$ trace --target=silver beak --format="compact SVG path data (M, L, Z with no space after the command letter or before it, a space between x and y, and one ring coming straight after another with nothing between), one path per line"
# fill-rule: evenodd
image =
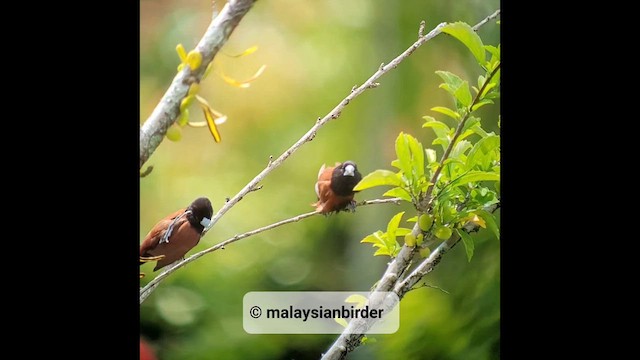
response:
M354 176L355 174L355 167L352 165L347 165L344 170L344 176Z

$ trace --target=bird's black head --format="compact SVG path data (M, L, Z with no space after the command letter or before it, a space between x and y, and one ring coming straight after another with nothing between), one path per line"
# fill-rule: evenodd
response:
M192 213L188 215L188 219L192 226L202 232L209 223L212 217L213 213L213 209L211 203L209 199L205 197L199 197L191 203L187 210Z
M354 193L353 189L358 182L362 179L362 176L358 170L356 164L352 161L345 161L345 162L335 167L332 175L331 184L331 188L336 195L345 196L350 195Z

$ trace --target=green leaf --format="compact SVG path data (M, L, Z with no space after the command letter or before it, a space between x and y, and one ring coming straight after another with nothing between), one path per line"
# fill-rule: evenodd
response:
M407 176L411 176L411 160L410 151L409 147L407 143L407 139L404 133L400 132L395 142L395 148L397 157L399 161L398 165L400 169Z
M463 81L459 88L455 90L454 95L457 100L465 107L469 107L470 106L472 101L472 97L470 92L469 85L467 81Z
M488 51L492 56L488 63L489 64L493 64L500 61L500 45L497 46L499 47L495 47L491 45L485 45L484 47L486 51Z
M475 211L476 214L484 219L486 223L488 229L491 230L498 240L500 239L500 235L499 228L495 219L495 215L485 210L480 209Z
M432 149L429 148L425 150L425 151L427 158L428 165L429 164L431 164L437 161L436 155L436 151Z
M490 155L493 150L497 149L500 145L500 136L493 134L491 134L479 140L474 146L469 153L467 157L467 161L466 168L471 169L478 164L483 163L485 158Z
M470 171L465 174L455 179L451 184L453 186L463 186L470 182L489 181L500 181L500 173L481 171Z
M403 216L405 212L403 211L404 212L400 212L393 216L393 218L389 221L386 234L387 234L387 242L388 244L390 239L391 240L395 241L396 231L397 230L402 217Z
M484 65L486 53L484 46L481 39L473 29L467 24L463 22L457 22L453 23L449 23L442 28L442 32L446 33L454 37L463 43L473 54L480 65Z
M354 187L353 191L359 191L377 186L391 185L392 186L401 186L402 182L396 173L388 170L379 169L372 172L363 177L361 181Z
M383 196L394 197L400 198L408 202L412 202L412 199L410 195L407 190L401 187L396 187L389 190L383 194Z
M378 230L376 232L366 236L365 238L360 241L360 243L385 244L383 243L385 243L382 237L383 237L384 233L382 231Z
M391 256L392 256L392 254L388 248L379 248L374 254L374 256L386 255Z
M460 115L456 112L449 108L440 106L437 106L430 109L430 110L438 112L448 116L458 121L460 120ZM424 126L422 127L427 127L424 125L428 124L426 123L422 125Z
M484 47L485 49L499 60L500 58L500 45L497 46L499 47L496 47L492 45L485 45Z
M441 145L443 148L443 150L447 148L450 142L450 139L447 137L439 137L433 141L432 144L435 145Z
M468 262L470 262L474 252L474 242L472 237L467 233L463 230L459 229L456 229L462 240L465 247L466 254L467 256Z
M367 299L364 295L354 294L349 296L343 301L346 303L350 303L357 304L355 307L359 309L364 307L367 301Z
M396 237L400 236L404 236L409 233L411 233L412 229L406 228L397 228L396 233Z
M405 134L405 138L406 138L411 155L411 166L416 178L416 183L420 178L424 177L424 152L422 144L415 138L409 134Z
M446 135L450 130L450 129L447 125L442 122L435 120L431 120L433 121L427 121L421 126L424 128L432 128L436 134L436 136L440 137L440 135L438 134L442 134ZM453 110L448 109L451 111Z
M461 86L464 81L458 76L450 72L446 71L439 70L434 72L443 79L444 83L438 87L440 87L447 91L453 96L455 91Z
M468 149L472 148L472 146L470 142L466 140L460 140L454 147L451 152L450 155L449 159L460 159L460 158Z
M478 127L480 127L480 119L477 117L470 115L464 125L462 131L463 133L469 130L472 130Z
M492 104L495 103L491 100L489 99L484 99L477 102L477 103L472 106L471 111L475 111L481 107L488 104Z

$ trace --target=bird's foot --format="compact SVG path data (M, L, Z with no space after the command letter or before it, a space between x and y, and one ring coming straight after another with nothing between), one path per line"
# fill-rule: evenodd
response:
M355 200L351 200L347 205L344 210L348 212L350 212L355 213L356 211L357 202Z

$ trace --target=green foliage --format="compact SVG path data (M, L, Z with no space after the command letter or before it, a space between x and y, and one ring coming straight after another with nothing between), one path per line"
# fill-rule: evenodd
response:
M374 247L378 248L374 254L374 256L383 255L387 255L395 258L401 247L396 239L399 236L404 236L410 233L411 229L398 227L405 212L400 212L392 217L388 224L386 233L379 230L367 236L361 240L361 243L372 243Z
M441 31L453 36L464 44L473 54L478 62L482 64L484 62L486 53L481 39L473 29L467 24L463 22L454 22L446 25Z
M423 116L424 122L422 127L433 130L435 137L431 145L440 145L443 152L438 162L436 149L425 148L413 135L400 132L395 142L396 159L390 163L398 172L382 169L376 170L365 176L355 189L359 191L378 186L393 186L383 195L396 197L413 204L417 214L407 221L418 221L418 231L425 237L430 233L440 240L447 241L456 232L463 241L468 261L472 258L475 249L473 238L461 229L468 222L487 228L499 239L499 230L494 215L483 209L499 202L500 160L500 135L483 130L479 116L471 115L485 105L494 104L492 99L499 98L500 60L500 46L485 46L479 36L465 23L457 22L446 25L443 31L462 42L472 53L485 74L478 76L477 87L472 87L473 95L468 81L451 72L439 70L435 72L443 81L438 87L450 94L455 105L454 109L444 106L435 106L430 110L446 116L456 124L452 128L444 122L428 115ZM396 229L404 212L394 216L389 223L386 234L379 230L364 238L361 242L369 242L379 249L373 254L395 256L399 250ZM415 246L418 241L415 235L405 236L405 246Z

